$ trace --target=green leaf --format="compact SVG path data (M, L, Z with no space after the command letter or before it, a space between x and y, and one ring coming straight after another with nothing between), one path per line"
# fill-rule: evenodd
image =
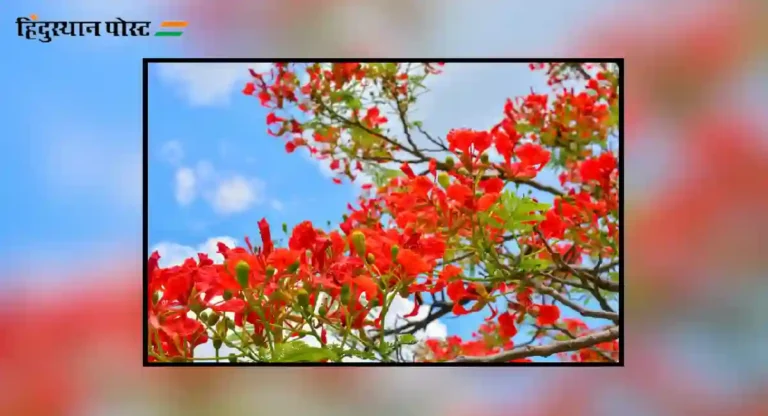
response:
M390 181L395 178L400 176L404 176L402 171L394 169L381 168L374 172L373 178L374 182L377 186L382 186Z
M348 106L351 110L360 110L362 107L362 103L357 97L351 96L347 96L346 98L345 96L345 101Z
M333 350L328 348L312 347L301 341L293 341L283 344L277 344L273 355L271 361L276 362L317 362L326 359L334 361L338 359L338 354Z
M546 267L550 262L549 260L545 260L532 257L529 256L522 259L519 265L520 269L531 270L537 270Z
M355 349L343 349L339 347L336 350L339 356L350 356L359 358L367 360L376 360L376 355L371 351L363 351Z
M349 130L352 141L359 146L366 149L370 149L374 145L376 144L379 139L375 136L360 128L356 127L351 127Z
M516 131L521 134L526 134L535 131L534 127L528 124L522 123L517 123L515 126Z
M394 63L384 63L383 65L383 69L389 74L396 74L398 69L398 64Z
M497 270L497 269L496 265L492 262L487 262L486 264L486 268L489 275L493 276L493 275Z
M403 334L405 335L401 335L398 339L399 343L403 345L412 345L418 343L418 341L414 335L412 334Z
M379 353L384 357L389 357L396 347L396 345L392 343L386 342L379 348Z
M610 107L609 120L608 119L609 126L613 127L618 125L619 119L619 101L617 100L615 104L614 104Z

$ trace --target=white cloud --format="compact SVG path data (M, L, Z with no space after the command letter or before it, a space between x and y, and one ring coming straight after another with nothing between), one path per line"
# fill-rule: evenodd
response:
M174 85L192 106L211 106L228 104L232 95L243 87L244 83L250 76L248 69L252 68L258 71L263 71L267 64L259 63L244 64L238 63L167 63L163 64L157 64L160 78L169 83Z
M255 179L247 179L238 175L222 180L219 184L212 198L212 204L215 211L221 214L229 214L243 212L255 204L260 202L262 198L264 186L262 181Z
M175 180L175 194L177 202L181 205L188 205L196 198L196 191L195 187L197 182L194 171L192 169L184 167L185 168L180 168L176 171Z
M408 299L404 298L397 295L392 303L385 319L385 327L392 328L404 325L407 322L414 322L421 321L429 315L430 308L427 306L421 306L416 316L408 318L402 318L414 309L414 302ZM427 325L426 329L413 334L419 339L432 338L443 338L447 336L447 327L438 320Z
M270 201L270 205L273 209L277 211L281 211L284 209L284 205L281 201L274 199Z
M172 140L167 142L161 147L159 152L162 159L168 163L174 166L179 164L182 160L184 156L184 152L180 141Z
M174 180L175 184L175 194L177 202L182 206L191 204L199 195L209 203L215 212L222 215L226 215L243 212L258 204L264 202L266 185L262 180L230 172L220 172L208 161L202 160L193 167L184 166L177 169ZM270 206L276 209L282 209L282 204L274 199Z
M158 251L161 257L159 263L160 267L170 267L183 264L186 259L192 257L196 258L198 253L203 253L208 255L214 262L219 263L223 262L223 257L218 252L217 242L221 242L231 248L237 247L237 240L228 236L222 236L220 237L213 237L198 245L193 247L171 242L161 242L157 244L150 250L151 252Z
M390 307L384 320L384 329L390 329L397 328L402 326L409 322L417 322L423 320L429 315L430 307L426 305L420 307L417 315L409 318L402 318L413 310L414 302L398 295L395 298ZM424 330L417 331L414 335L419 342L426 340L428 338L437 338L442 339L447 336L447 326L439 320L435 320L427 325ZM405 361L412 361L419 344L412 346L404 346L402 349L402 356ZM384 338L390 341L395 341L395 335ZM378 308L375 312L378 313Z

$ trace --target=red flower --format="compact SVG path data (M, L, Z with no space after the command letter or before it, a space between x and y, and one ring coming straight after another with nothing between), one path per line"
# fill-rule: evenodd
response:
M412 169L407 163L403 163L400 167L401 171L406 174L407 177L411 178L415 178L416 176Z
M503 190L504 186L504 181L499 178L492 178L481 181L479 185L481 189L487 193L499 193Z
M364 120L365 124L372 127L376 127L381 124L385 123L388 121L386 117L380 115L380 111L377 107L373 107L368 109L365 116L363 120Z
M448 197L460 203L464 204L468 198L471 198L473 194L472 189L467 186L457 183L453 183L448 187L447 192Z
M273 250L273 243L271 238L271 234L269 225L266 219L262 218L258 223L258 226L260 233L262 241L262 253L267 257Z
M477 211L485 211L495 204L498 199L500 195L497 193L492 193L481 196L477 203Z
M545 238L563 238L566 227L565 223L561 219L559 215L555 212L554 208L546 212L545 216L545 220L541 222L539 227L541 230Z
M452 151L460 151L460 152L468 155L473 148L477 155L484 153L491 145L492 141L492 137L488 131L475 131L467 129L454 129L449 132L446 138L449 144L449 149Z
M447 282L452 280L456 277L462 275L462 269L456 265L450 264L445 266L439 274L439 278Z
M258 95L258 97L262 106L267 106L267 104L270 100L271 98L270 94L266 91L261 91ZM252 93L254 91L251 91L251 95Z
M315 242L317 238L317 233L314 227L310 221L304 221L294 227L294 228L288 243L289 247L293 250L307 250L313 248Z
M473 290L471 291L467 290L464 282L460 280L456 280L448 284L446 293L451 300L455 303L454 308L455 314L457 309L462 312L456 314L465 314L470 312L465 310L461 304L462 301L467 300L473 300L479 298Z
M431 268L424 260L422 256L409 249L401 249L397 256L397 261L403 268L406 274L410 277L414 277L420 274L429 272Z
M272 112L269 112L266 118L266 124L269 125L279 123L284 121L286 120L282 118L277 116Z
M560 311L558 307L554 305L538 305L537 308L538 312L537 321L538 325L542 326L554 324L559 319L560 315Z
M502 338L507 339L514 337L517 333L517 329L515 325L515 317L508 312L499 315L498 319L499 327L499 334Z
M583 182L587 182L594 181L599 183L602 188L607 189L610 187L611 175L617 167L617 160L612 152L604 152L598 157L585 160L581 163L579 171Z
M517 147L514 154L519 158L520 162L525 166L535 167L538 170L542 169L550 160L550 152L543 148L539 145L530 143L526 143Z

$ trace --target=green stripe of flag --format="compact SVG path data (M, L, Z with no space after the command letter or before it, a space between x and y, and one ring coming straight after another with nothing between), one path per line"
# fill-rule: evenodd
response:
M184 33L180 31L173 31L171 32L157 32L156 31L155 36L172 37L177 37L182 35Z

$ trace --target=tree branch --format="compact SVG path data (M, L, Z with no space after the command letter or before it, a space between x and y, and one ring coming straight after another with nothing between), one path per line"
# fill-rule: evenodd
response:
M588 348L600 343L611 341L618 339L620 332L618 326L614 326L605 330L566 341L557 341L547 345L541 346L530 346L520 347L489 356L479 357L459 357L449 362L457 363L501 363L508 362L512 360L527 358L536 356L547 357L554 354Z
M559 302L577 312L584 317L589 317L610 320L618 324L620 319L619 314L612 312L589 310L582 307L566 298L550 287L541 284L533 280L531 280L536 289L540 292L550 296Z

